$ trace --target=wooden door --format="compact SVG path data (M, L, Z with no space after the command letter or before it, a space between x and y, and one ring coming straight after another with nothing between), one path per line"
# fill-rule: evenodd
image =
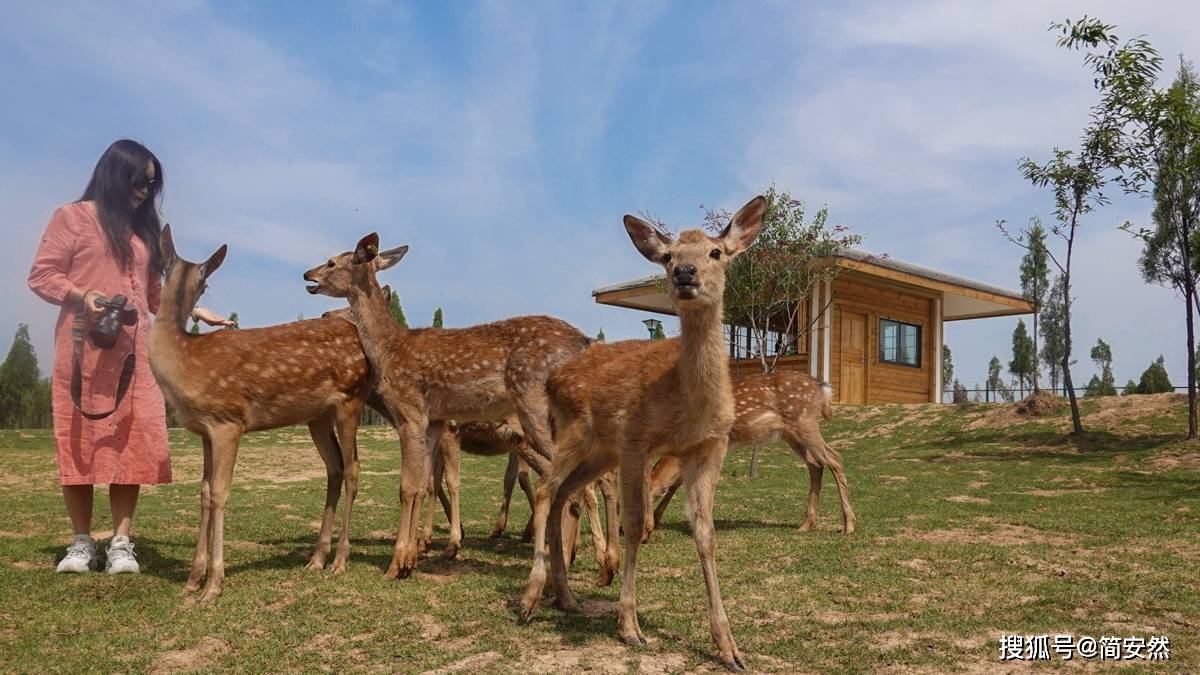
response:
M840 393L840 402L850 404L866 404L867 338L867 320L865 314L843 310L841 314L840 366L841 370Z

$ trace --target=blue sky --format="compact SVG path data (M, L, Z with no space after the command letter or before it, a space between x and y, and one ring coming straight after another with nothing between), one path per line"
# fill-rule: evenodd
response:
M0 75L7 101L0 109L0 232L7 242L0 259L0 337L4 349L18 322L30 323L44 372L49 368L54 310L25 289L25 279L40 233L54 207L78 197L99 154L116 137L133 137L153 149L165 165L165 212L183 256L200 260L224 242L231 250L203 303L221 312L237 311L246 327L317 315L337 302L304 294L300 273L376 229L386 246L408 243L412 252L383 279L398 289L411 323L426 323L440 305L451 327L521 314L548 313L612 338L642 337L642 314L593 304L590 289L654 271L631 247L619 221L625 212L648 212L678 226L696 226L705 206L735 208L773 182L865 236L866 249L1013 288L1020 251L1005 243L991 223L1050 216L1050 195L1023 183L1016 168L1022 155L1044 160L1055 145L1071 146L1095 97L1079 56L1054 47L1049 22L1088 13L1117 24L1122 37L1145 33L1173 65L1181 50L1196 59L1200 6L1190 3L1045 2L709 3L322 3L257 5L197 2L21 3L6 8L0 28ZM1175 380L1184 381L1183 316L1172 291L1142 284L1133 265L1140 247L1115 225L1148 220L1149 203L1124 197L1088 219L1077 252L1077 380L1084 382L1093 370L1085 351L1099 335L1113 345L1117 378L1135 377L1161 351ZM993 352L1008 360L1014 320L949 323L946 332L962 380L981 381Z

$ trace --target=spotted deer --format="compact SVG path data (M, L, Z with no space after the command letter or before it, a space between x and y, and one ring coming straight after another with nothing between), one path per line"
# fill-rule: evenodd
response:
M197 543L185 589L196 592L207 576L202 600L210 600L220 595L224 576L223 524L240 438L245 432L306 423L327 471L326 500L316 547L306 567L321 570L329 551L333 521L343 484L346 492L339 539L331 571L345 571L349 555L350 518L358 484L357 427L362 408L372 389L369 367L352 324L334 319L314 319L264 328L189 334L184 324L212 275L222 263L228 249L223 245L203 263L194 263L177 256L169 226L165 226L160 238L165 274L161 307L151 331L150 362L154 376L182 425L202 438L203 452L200 523Z
M641 255L665 268L668 293L678 311L682 330L679 338L641 342L633 349L598 342L551 377L547 387L560 450L538 487L535 508L534 564L521 603L521 618L528 622L540 601L547 578L545 561L550 560L550 581L559 606L568 611L578 606L568 586L561 533L562 513L567 496L615 467L620 476L625 573L621 585L618 624L619 636L628 644L646 644L636 615L636 560L648 507L647 471L652 460L665 455L678 455L688 500L688 512L707 590L710 625L723 664L740 671L744 666L729 626L716 575L713 495L735 414L722 322L725 281L730 261L750 247L761 229L766 200L759 195L739 210L719 237L710 237L700 230L684 230L676 240L631 214L624 217L625 229Z
M521 448L521 458L539 473L547 471L555 449L550 432L545 384L551 373L585 349L592 341L564 321L544 316L518 317L467 328L449 329L406 329L391 319L376 278L379 237L374 232L362 238L353 251L339 254L304 274L308 292L348 299L364 352L376 376L376 389L396 424L401 441L402 469L400 492L401 514L393 556L386 573L391 578L409 577L417 559L421 499L431 470L431 455L443 421L499 420L515 413L530 444ZM452 526L447 553L457 550L462 528Z
M806 532L815 526L824 468L829 468L835 478L841 502L844 533L853 533L855 524L855 516L849 500L841 455L823 439L819 426L821 419L832 420L831 393L828 385L802 373L780 371L770 374L754 374L734 382L735 420L729 436L729 449L769 443L782 438L808 467L810 485L806 517L799 529ZM680 463L675 457L664 457L655 466L650 478L652 499L662 497L645 532L644 540L658 524L681 482Z
M459 506L460 475L459 470L459 451L484 457L508 453L501 510L489 538L501 537L506 528L513 487L519 483L527 498L532 512L534 493L529 478L529 466L520 458L521 446L529 443L515 418L511 417L499 422L464 422L445 421L433 451L432 472L425 491L429 500L418 550L427 550L432 540L434 506L433 497L437 497L452 528L457 522L460 540L464 537ZM593 491L584 491L584 506L588 512L594 549L602 570L614 569L618 563L617 558L605 559L608 544L599 521L598 505ZM611 520L615 518L616 505L615 486L612 480L603 480L599 483ZM353 323L349 306L324 312L323 318L337 318ZM377 410L385 408L378 393L372 392L367 401L368 405ZM522 534L523 541L532 541L532 514ZM390 286L383 286L381 290L385 303L391 298Z

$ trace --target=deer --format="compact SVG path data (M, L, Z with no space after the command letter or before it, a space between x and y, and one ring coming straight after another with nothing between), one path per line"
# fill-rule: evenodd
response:
M409 577L416 566L421 500L431 472L433 448L445 421L495 421L515 414L530 443L520 448L521 459L541 475L548 470L555 446L550 431L546 386L549 375L588 347L592 341L566 322L546 316L517 317L466 328L444 329L408 329L392 321L376 277L379 237L375 232L362 237L353 251L338 254L304 274L307 292L347 299L365 353L376 378L376 390L394 420L401 442L402 468L400 491L401 512L393 554L385 575L398 580ZM451 523L450 546L456 547L461 538L461 528ZM408 246L397 247L401 258Z
M850 535L855 529L855 517L849 498L841 454L824 440L819 427L820 419L832 420L831 386L803 373L786 371L749 375L734 382L735 421L729 437L729 449L770 443L782 438L805 463L808 469L810 482L806 517L798 530L805 533L815 527L822 483L823 469L829 467L837 484L843 516L843 532ZM661 498L644 533L643 543L661 520L680 483L680 464L676 458L664 457L655 465L650 478L652 499Z
M681 335L677 338L640 342L635 348L597 342L550 377L547 387L559 450L537 488L534 517L534 562L520 606L520 620L529 622L542 597L547 578L546 561L550 562L550 582L559 607L570 612L578 606L568 585L563 551L562 512L569 495L613 468L620 477L625 572L620 591L617 634L629 645L646 645L636 614L636 562L649 504L648 463L661 456L678 456L693 534L706 587L711 630L722 664L736 671L745 667L733 637L717 581L712 501L736 413L722 327L724 284L731 261L750 247L761 230L767 200L759 195L741 208L716 238L699 229L685 230L675 239L633 215L624 216L624 228L640 254L665 269L668 293L680 317Z
M353 325L336 319L316 319L262 328L190 334L184 325L212 275L224 261L228 249L224 244L203 263L190 262L177 255L169 225L164 226L160 239L164 268L163 301L151 331L149 359L153 374L183 427L201 437L203 449L200 530L184 592L197 592L204 581L203 602L220 596L224 577L224 516L241 436L247 432L306 423L327 471L326 500L315 549L306 566L310 571L323 569L330 547L333 521L342 487L346 494L337 549L330 571L343 573L348 565L350 521L359 475L356 435L360 414L372 391L370 369Z
M458 454L460 450L479 456L494 456L508 452L509 459L505 474L503 498L499 515L489 538L499 538L505 532L514 484L519 483L526 495L532 512L534 494L529 478L529 465L521 459L522 447L528 452L528 442L516 418L510 417L498 422L465 422L445 421L433 451L431 475L426 488L429 501L424 528L418 542L418 552L428 549L432 539L433 497L437 497L453 530L457 524L459 541L466 536L462 530L458 496L460 487L459 462ZM593 545L601 570L607 570L618 564L616 560L606 561L607 540L599 523L598 506L593 492L585 491L583 495L591 526ZM601 480L599 484L609 513L616 513L615 486L611 480ZM349 306L324 312L321 317L341 319L354 324ZM384 405L379 394L373 390L367 401L368 406L383 411ZM532 540L532 515L522 535L524 541ZM382 286L381 291L385 304L391 298L390 286ZM448 545L446 556L454 557L454 542Z

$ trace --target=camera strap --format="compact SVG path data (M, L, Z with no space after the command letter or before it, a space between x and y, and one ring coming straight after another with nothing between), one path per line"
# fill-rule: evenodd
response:
M104 419L114 413L127 391L135 366L135 355L131 352L125 356L114 403L113 408L106 412L98 413L84 411L81 405L82 380L81 367L83 345L85 332L85 315L82 308L76 312L72 330L73 350L74 356L70 392L74 405L85 418L92 420Z

